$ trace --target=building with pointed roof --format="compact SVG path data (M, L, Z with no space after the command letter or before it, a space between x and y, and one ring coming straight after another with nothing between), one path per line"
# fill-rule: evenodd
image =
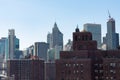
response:
M55 48L55 46L61 46L63 49L63 33L59 31L61 30L58 29L58 27L56 23L55 21L54 26L52 30L52 41L53 39L52 44L53 44L52 47Z
M119 44L119 35L120 34L116 33L115 26L115 21L111 16L109 13L109 18L107 22L107 27L106 40L106 44L107 50L116 49L118 48Z

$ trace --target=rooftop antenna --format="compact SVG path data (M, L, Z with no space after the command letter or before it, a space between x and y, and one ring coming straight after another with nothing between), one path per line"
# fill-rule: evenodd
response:
M109 10L108 11L109 18L111 18L111 16Z
M78 25L77 23L77 27L78 29Z

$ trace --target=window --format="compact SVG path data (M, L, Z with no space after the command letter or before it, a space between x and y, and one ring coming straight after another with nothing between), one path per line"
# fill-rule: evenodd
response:
M78 38L79 42L81 39L80 35Z
M64 80L64 78L60 79L63 80Z
M68 64L70 68L71 65L72 64Z
M108 77L105 78L108 79Z
M95 76L95 79L98 79L98 76Z
M75 41L77 41L77 36L75 36Z
M98 73L98 70L95 70L96 73Z
M66 64L66 68L68 65L69 64Z
M110 73L116 73L116 71L114 70L110 70Z
M116 63L110 63L111 68L112 67L115 67L116 65Z

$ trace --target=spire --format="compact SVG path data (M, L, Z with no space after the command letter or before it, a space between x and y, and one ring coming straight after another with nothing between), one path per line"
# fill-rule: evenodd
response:
M79 32L78 24L77 23L77 27L75 31L78 32Z
M55 21L54 26L57 26L57 23Z
M109 10L108 11L109 19L111 19L111 16Z
M55 31L59 31L58 26L57 28L57 23L55 21L53 29Z
M57 25L56 21L54 24L54 28L58 28Z
M108 11L109 18L108 21L115 21L114 18L111 17L109 10Z

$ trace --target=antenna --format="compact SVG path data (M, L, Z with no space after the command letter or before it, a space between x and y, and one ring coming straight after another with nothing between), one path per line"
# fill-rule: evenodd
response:
M77 23L77 27L78 29L78 25Z
M108 11L109 18L111 18L111 16L109 10Z

